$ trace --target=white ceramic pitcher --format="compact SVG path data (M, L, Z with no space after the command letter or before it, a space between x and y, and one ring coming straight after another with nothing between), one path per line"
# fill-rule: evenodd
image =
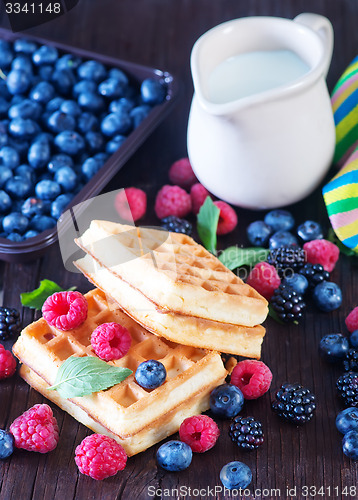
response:
M333 45L333 29L328 19L316 14L304 13L292 20L270 17L246 17L226 22L208 31L198 39L193 48L191 58L191 68L195 91L190 112L188 127L188 154L195 173L202 184L217 197L235 205L254 209L279 207L299 201L312 192L322 180L332 161L335 143L335 131L330 99L325 80L331 60ZM218 104L209 99L208 78L217 65L231 57L244 52L282 49L292 50L309 66L309 71L299 78L286 85L232 101Z

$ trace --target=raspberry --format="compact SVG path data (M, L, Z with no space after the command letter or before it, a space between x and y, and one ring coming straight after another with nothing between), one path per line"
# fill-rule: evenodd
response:
M214 204L220 209L219 220L217 230L217 235L223 235L228 233L234 230L237 225L238 221L236 212L231 206L226 203L222 201L215 201Z
M161 219L171 215L181 218L185 217L191 210L191 198L188 193L178 186L164 185L158 193L155 202L155 211L158 218Z
M53 415L52 410L47 404L36 404L14 420L10 427L10 433L14 436L16 448L21 448L30 451L45 453L49 452L56 448L59 438L59 430L57 422Z
M198 214L199 211L205 200L210 194L202 184L198 183L195 183L191 188L190 193L192 205L192 210L194 214Z
M89 476L97 480L101 480L114 475L119 471L124 469L126 465L127 456L122 446L113 439L103 435L97 434L88 435L76 448L75 453L75 461L81 473Z
M350 333L352 333L356 330L358 330L358 306L357 306L349 313L345 320L345 323L347 328Z
M192 169L190 162L188 158L183 158L173 163L169 170L169 178L172 183L179 186L183 188L190 188L193 184L197 182L196 177Z
M5 350L4 346L0 344L0 380L10 377L15 373L16 369L16 361L14 357L10 351L6 350Z
M266 262L257 263L251 271L246 281L246 283L251 286L264 297L268 300L270 300L274 292L274 290L278 288L281 282L281 280L275 267L271 265Z
M197 416L193 416L185 419L182 423L179 430L179 434L181 441L182 441L190 446L193 452L202 453L212 448L215 444L220 434L219 428L213 419L205 415L199 415Z
M87 301L81 293L74 291L67 291L63 292L57 292L47 298L42 308L43 317L51 326L66 331L80 326L85 320L87 316L88 306Z
M307 262L314 264L321 264L325 271L331 272L334 268L337 261L339 257L339 248L333 243L324 239L318 239L307 242L302 246L306 253Z
M105 323L98 326L93 332L91 336L91 344L96 354L103 360L108 361L119 359L126 355L131 345L131 337L129 331L118 323L113 322L111 323Z
M145 215L147 206L147 198L146 193L142 190L134 187L130 187L120 191L115 198L115 207L120 217L126 221L133 222L141 218Z
M231 383L239 388L243 394L245 399L256 399L268 391L272 380L272 374L269 368L263 362L255 360L243 360L236 365L231 375Z

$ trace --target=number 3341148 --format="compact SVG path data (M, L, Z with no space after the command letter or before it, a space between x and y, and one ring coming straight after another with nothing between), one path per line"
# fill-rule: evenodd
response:
M22 13L37 14L47 13L54 14L61 14L61 3L57 2L58 3L45 3L47 4L39 3L25 3L21 4L17 2L18 3L12 3L8 2L5 6L7 14L18 14Z

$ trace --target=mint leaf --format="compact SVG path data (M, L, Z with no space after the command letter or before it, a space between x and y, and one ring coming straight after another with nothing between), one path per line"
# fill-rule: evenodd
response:
M41 310L42 307L46 299L54 293L57 292L63 291L65 290L51 280L45 279L40 282L40 286L36 289L29 292L25 292L20 294L21 304L28 307L35 309ZM77 287L72 287L68 290L75 290Z
M266 249L260 247L256 247L240 248L236 246L231 246L222 251L218 259L227 267L231 270L235 269L242 266L247 266L254 267L258 263L266 260L268 256L270 251Z
M215 206L210 196L207 197L204 203L201 207L197 216L197 229L199 237L205 248L212 253L216 255L216 249L217 239L216 232L218 224L219 219L220 209Z
M82 357L70 356L59 368L54 385L48 388L48 390L57 390L60 395L64 398L80 397L109 388L121 382L134 372L130 369L107 364L106 362L95 357L89 356Z

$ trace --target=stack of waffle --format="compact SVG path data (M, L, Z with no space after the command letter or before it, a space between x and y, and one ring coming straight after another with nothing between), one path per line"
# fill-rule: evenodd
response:
M95 220L77 243L87 254L75 264L97 288L87 294L88 318L79 328L64 332L48 325L43 318L25 328L12 350L22 363L20 374L33 387L91 429L116 439L125 449L129 456L144 450L177 431L183 419L208 409L210 391L225 380L227 373L219 353L223 352L258 358L265 331L260 324L267 316L267 303L263 298L226 268L212 255L186 235L170 233ZM55 391L48 391L47 386L54 384L59 367L70 356L95 356L90 340L92 332L98 325L110 322L118 322L129 330L132 340L131 348L125 357L109 363L131 369L134 373L122 382L107 390L66 400ZM167 378L163 385L153 390L145 390L137 384L134 376L137 365L148 359L160 360L166 368Z

